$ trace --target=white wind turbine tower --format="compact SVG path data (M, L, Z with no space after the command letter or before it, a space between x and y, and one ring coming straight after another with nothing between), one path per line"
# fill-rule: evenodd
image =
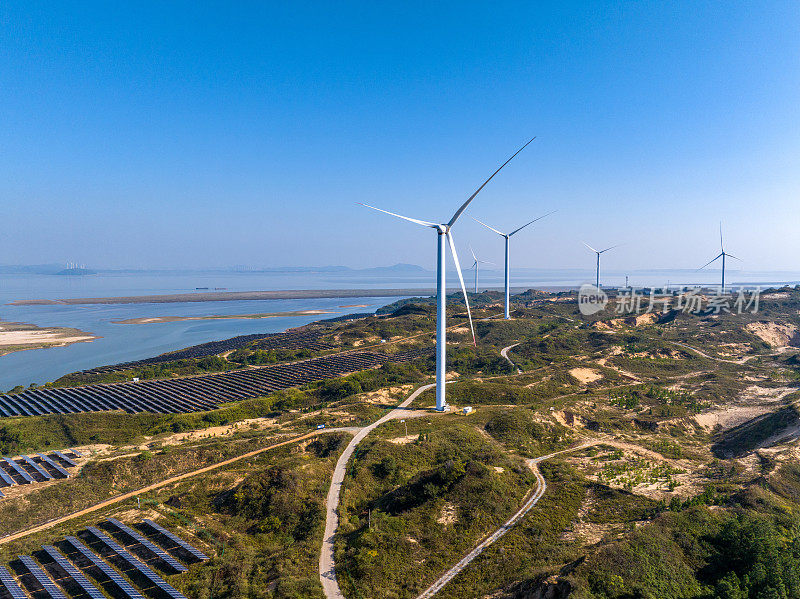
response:
M445 239L449 245L464 296L474 343L475 337L467 295L461 270L453 238L452 227L471 202L498 172L536 138L532 138L527 142L494 172L458 209L447 223L439 224L407 217L371 206L362 204L367 207L423 226L433 228L437 233L437 318L436 335L436 410L444 411L446 404L445 394L446 354L446 279L445 272L446 256Z
M722 268L721 279L721 292L724 292L725 286L725 261L726 257L735 258L733 259L740 260L740 259L726 252L725 252L723 244L722 226L720 222L720 247L721 251L719 255L704 265L698 270L701 270L707 266L714 262L720 258L722 258L722 262L721 264Z
M596 270L596 286L599 290L599 275L600 255L612 249L619 247L619 244L599 251L590 246L584 242L584 245L597 255Z
M470 244L469 248L471 253L474 260L472 267L474 270L474 293L478 294L479 264L487 264L494 265L494 263L488 261L480 260L477 258Z
M509 245L510 237L530 225L555 212L553 211L535 219L507 234L500 231L473 217L475 221L504 238L505 242L505 310L504 315L505 319L510 319L510 274Z

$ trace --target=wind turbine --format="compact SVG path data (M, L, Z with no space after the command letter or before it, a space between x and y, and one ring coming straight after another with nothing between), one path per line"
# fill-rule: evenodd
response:
M365 204L360 205L436 230L437 234L437 314L436 337L436 410L444 411L446 404L445 394L446 352L446 278L445 274L446 254L445 241L449 244L453 259L464 296L474 343L475 337L466 290L453 238L452 227L471 202L498 172L535 139L535 137L527 142L494 172L458 209L447 223L439 224L407 217Z
M505 319L510 319L510 273L509 250L509 243L510 237L530 225L555 212L553 211L537 218L531 221L509 233L504 233L473 217L475 221L499 235L505 239L505 310L504 315Z
M725 286L725 261L726 257L734 258L735 260L741 260L731 254L725 252L723 243L722 226L720 222L720 247L721 251L719 255L704 265L698 270L701 270L707 266L714 262L720 258L722 258L721 292L724 292Z
M488 261L480 260L477 258L470 244L469 248L471 253L474 260L472 267L475 271L474 282L474 293L478 294L478 285L479 265L480 263L494 265L494 263Z
M612 249L619 247L619 245L613 246L600 251L596 250L584 242L585 246L597 254L596 273L596 286L599 290L599 275L600 255Z

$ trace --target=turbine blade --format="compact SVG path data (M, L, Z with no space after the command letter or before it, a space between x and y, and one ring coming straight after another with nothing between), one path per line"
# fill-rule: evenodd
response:
M613 246L600 251L601 254L605 252L616 248L624 244L619 244L614 246Z
M479 261L476 256L473 249L472 250L471 244L468 245L469 249L473 258L476 263L479 262Z
M724 253L723 240L722 228L722 224L721 221L719 226L720 234L720 242L721 252Z
M484 264L496 265L496 264L490 261L480 260L477 261Z
M457 253L452 234L452 232L446 234L456 268L459 280L464 297L465 303L467 309L469 322L473 338L473 345L477 346L476 340L467 293L461 269Z
M359 202L358 204L372 209L381 212L427 227L437 228L438 225L433 223L412 218L401 215L369 205Z
M587 244L584 242L582 242L587 248L596 253L601 253L599 252L591 246Z
M535 136L527 142L508 159L479 187L455 213L448 223L448 227L452 227L470 203L477 195L501 169L509 163L509 162L535 139Z
M480 224L494 232L500 235L505 237L505 234L492 227L485 223L479 220L474 217L470 216L470 218L471 218Z
M743 261L743 260L731 254L727 253L725 253L725 256L731 258L733 258L739 261Z
M531 221L508 234L509 237L513 235L519 231L532 224L552 214L557 211L552 211Z
M705 264L701 267L697 269L698 271L701 270L707 266L711 264L723 256L723 254L721 253L713 259Z

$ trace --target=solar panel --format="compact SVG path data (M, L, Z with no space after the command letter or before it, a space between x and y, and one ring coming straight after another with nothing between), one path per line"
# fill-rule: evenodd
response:
M129 599L145 599L142 595L124 578L115 570L104 561L99 558L77 538L72 536L67 536L66 540L94 565L102 571Z
M73 448L69 450L71 453L80 458L80 457L84 457L82 453L77 450Z
M86 527L90 532L101 541L115 553L137 570L149 580L173 599L185 599L187 598L167 583L147 566L131 554L112 539L95 527Z
M195 548L191 545L175 535L168 530L153 521L149 519L144 519L143 522L152 529L163 535L173 542L187 551L199 560L204 561L210 559L205 554Z
M50 578L36 563L30 556L17 556L20 560L44 589L51 599L67 599L66 595L64 594Z
M181 573L188 571L185 566L152 542L134 530L114 518L108 518L108 521L118 529L131 537L141 544L154 554L161 559L178 572Z
M34 482L34 479L11 458L3 458L5 462L22 477L26 484Z
M54 454L59 458L65 462L69 466L76 467L77 463L63 454L62 452L58 451L53 451Z
M52 546L47 545L42 548L83 590L92 599L106 599L104 594L99 591L80 571Z
M46 463L58 472L65 478L69 478L70 473L45 454L39 453L38 456Z
M7 591L11 595L12 599L27 599L27 597L9 571L4 567L0 565L0 583Z
M30 457L26 455L22 455L21 458L38 473L46 479L44 480L52 480L53 476L48 472L44 470L41 466L33 461Z
M5 497L4 492L3 494L1 490L0 493L0 498L1 498Z
M15 486L16 482L1 468L0 469L0 480L1 480L8 486Z

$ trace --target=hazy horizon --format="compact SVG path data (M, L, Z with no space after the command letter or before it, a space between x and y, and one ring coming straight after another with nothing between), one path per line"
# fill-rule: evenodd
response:
M391 7L370 5L146 4L125 7L96 3L39 6L9 1L0 8L0 103L6 120L0 134L0 194L6 206L0 256L9 264L78 263L97 268L171 268L340 264L361 268L404 262L432 268L436 240L430 231L356 205L361 201L424 220L446 220L486 177L531 135L538 138L488 185L453 229L463 264L470 263L468 244L485 260L502 262L502 240L470 219L469 214L505 231L552 210L559 211L512 238L513 267L590 269L594 259L581 242L604 247L624 242L624 249L603 255L608 269L697 268L719 253L719 221L723 221L727 251L743 259L747 270L792 271L800 253L796 204L800 193L800 17L793 2L771 3L755 12L747 3L662 5L658 3L533 5L526 2L495 6L412 3Z

